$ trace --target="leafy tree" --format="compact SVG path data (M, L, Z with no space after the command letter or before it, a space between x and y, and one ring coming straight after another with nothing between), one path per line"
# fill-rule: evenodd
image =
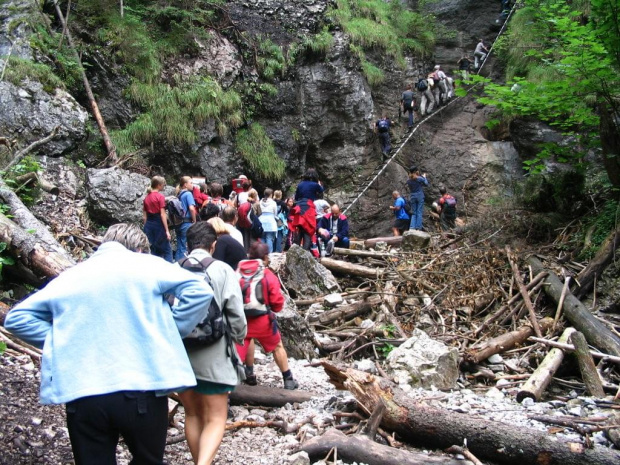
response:
M497 106L506 116L531 116L546 122L573 137L575 142L569 147L545 147L535 160L531 161L531 168L540 169L545 158L554 156L563 161L578 162L589 148L601 146L604 157L604 163L610 180L614 186L620 187L620 115L618 105L620 101L620 27L618 23L620 0L598 0L566 2L562 0L525 0L525 5L515 14L503 46L509 80L504 86L479 78L475 79L486 82L486 95L480 101Z

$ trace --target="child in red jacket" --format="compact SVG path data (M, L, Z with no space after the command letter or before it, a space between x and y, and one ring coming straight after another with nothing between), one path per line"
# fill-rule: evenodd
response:
M245 362L246 383L250 385L257 385L257 380L254 371L254 340L258 341L266 353L273 353L275 362L282 373L285 389L297 389L298 385L289 368L287 354L282 342L280 333L274 313L280 312L284 305L284 298L281 291L279 280L275 274L267 268L269 263L269 253L267 244L256 241L251 245L248 255L251 260L244 260L239 263L238 274L244 266L253 265L264 266L264 275L261 281L265 305L270 309L269 313L258 316L251 316L246 312L248 326L246 338L243 345L237 345L237 349L240 359ZM244 294L244 302L246 298Z

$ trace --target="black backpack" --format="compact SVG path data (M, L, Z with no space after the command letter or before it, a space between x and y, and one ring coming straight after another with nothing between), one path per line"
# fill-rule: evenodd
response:
M417 90L421 92L423 92L428 89L428 84L426 80L424 79L420 79L416 85Z
M206 315L183 341L186 348L198 348L211 345L221 339L226 332L226 326L222 312L217 303L215 297L213 297ZM205 281L212 287L210 278L207 272L207 268L216 260L211 257L207 257L197 263L196 258L188 257L182 259L178 262L181 267L189 271L196 273L204 273Z
M262 224L257 216L254 212L252 208L250 210L249 217L252 224L251 227L251 234L254 239L261 239L263 235L264 231Z
M378 130L383 133L389 131L389 125L390 127L389 121L384 119L380 119L377 123Z
M404 202L404 206L402 207L407 215L411 216L412 215L412 211L411 204L409 200L409 199L403 197Z

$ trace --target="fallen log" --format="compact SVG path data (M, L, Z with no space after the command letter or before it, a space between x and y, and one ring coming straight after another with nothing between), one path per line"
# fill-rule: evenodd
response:
M299 450L307 452L312 461L325 458L333 450L337 449L338 458L370 465L416 465L437 464L460 465L461 461L439 456L434 457L420 452L410 452L376 443L361 435L348 436L335 429L329 429L323 435L312 438L301 445Z
M478 363L486 359L492 355L506 351L524 342L535 333L530 325L526 325L516 330L506 333L484 342L481 346L468 349L464 355L464 361L470 363ZM550 318L543 318L539 324L541 331L545 332L553 326L554 321Z
M522 402L526 398L531 398L538 401L551 381L554 374L559 367L564 357L564 352L560 349L552 348L525 384L521 388L518 392L516 398L518 402ZM576 330L571 327L565 329L558 341L565 344Z
M368 278L376 278L380 277L385 273L385 269L373 268L342 261L329 258L322 258L320 261L321 264L330 270L342 274L346 274Z
M386 252L379 252L367 250L362 250L342 248L334 248L333 254L337 255L356 256L362 257L379 258L394 258L396 255Z
M601 398L605 396L602 383L592 357L589 352L588 346L584 336L580 332L576 332L571 335L571 340L575 348L575 353L583 380L587 390L591 396Z
M400 324L394 313L398 300L396 292L396 287L391 280L385 284L383 295L382 293L382 302L380 306L380 309L385 318L385 320L395 327L401 337L407 339L407 335Z
M434 447L444 449L455 444L462 444L466 438L468 447L475 456L494 462L519 465L528 464L561 465L610 465L620 463L620 453L603 447L587 448L583 443L567 440L562 440L540 431L490 420L430 406L416 401L389 380L351 369L341 368L324 360L322 364L332 383L339 389L346 389L354 395L360 406L368 414L374 410L379 402L385 403L386 407L381 425L388 430L394 431L409 440L424 447Z
M566 292L563 306L565 318L579 331L583 333L589 343L600 350L611 355L620 356L620 339L602 323L594 317L576 297L570 292ZM553 273L549 273L545 280L548 285L544 289L547 294L557 303L561 298L563 286L558 277ZM544 270L543 264L533 256L527 259L534 273L538 273Z
M573 293L577 299L581 299L592 290L596 281L611 262L615 255L616 250L620 245L620 227L619 227L609 235L594 257L590 262L577 276L575 280L578 286Z
M364 247L369 248L374 248L378 242L385 242L391 246L400 246L402 241L402 236L389 236L387 237L380 237L368 239L364 241Z
M302 403L310 400L316 396L316 393L299 390L289 390L265 386L257 386L239 385L230 395L230 401L232 405L249 405L271 407L281 407L287 404Z
M311 324L329 325L335 321L342 320L346 321L369 312L381 303L381 296L377 295L373 295L367 299L362 301L338 307L320 314L311 316L309 320Z
M517 265L515 260L511 258L511 253L510 249L507 245L506 248L507 256L511 266L515 280L518 286L519 291L528 310L530 321L537 337L542 337L541 331L539 327L534 307L523 281L521 276Z
M570 344L562 344L555 341L533 337L529 337L528 340L532 342L536 342L544 344L553 347L559 348L569 352L573 352L576 348ZM595 358L601 359L604 361L608 361L616 363L620 363L620 357L618 357L596 351L590 350L590 354Z
M16 178L16 182L20 185L26 185L36 183L45 191L53 195L59 195L60 191L58 187L35 172L30 172Z

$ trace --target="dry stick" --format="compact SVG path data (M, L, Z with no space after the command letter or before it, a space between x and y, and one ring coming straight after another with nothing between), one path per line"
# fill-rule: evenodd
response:
M49 135L39 140L35 141L25 148L17 152L11 161L4 167L3 171L7 171L16 164L26 155L32 151L36 148L48 142L56 137L59 127L60 126L56 126L50 133Z
M556 327L560 317L564 301L567 293L569 289L570 279L568 275L565 279L561 295L558 304L556 311L555 317L554 320L553 329L554 331Z
M517 394L517 401L520 402L528 397L538 401L552 379L554 374L559 367L564 357L564 353L560 348L552 348L542 362ZM570 337L576 330L572 327L565 329L558 342L566 343Z
M60 40L59 41L58 48L59 50L62 46L63 41L66 33L69 21L69 15L72 2L72 0L68 0L67 8L65 16L65 24L63 27Z
M561 349L565 351L572 352L576 349L572 344L563 344L556 341L553 341L542 338L533 337L529 337L528 340L534 342L541 343L548 346L557 348ZM589 352L593 357L601 359L604 361L607 361L616 363L620 363L620 357L615 356L592 350L589 350Z
M57 15L63 27L66 31L67 41L75 56L83 82L84 87L92 108L93 114L98 125L108 154L107 160L108 166L118 162L116 150L111 140L93 93L79 54L76 47L64 16L57 1L58 0L53 0Z
M589 349L584 335L578 331L571 335L571 340L575 348L575 354L577 358L580 371L587 390L592 397L603 398L605 395L603 388L602 383L592 357L589 352Z
M444 450L445 452L455 454L461 454L475 465L485 465L466 448L454 445Z
M386 408L385 404L382 402L378 402L376 407L371 415L368 420L366 428L366 434L370 439L374 441L376 434Z
M515 277L516 283L518 284L519 290L527 307L529 314L530 320L535 333L539 337L543 337L539 326L534 308L526 288L522 280L517 264L511 258L511 253L510 248L506 245L506 252Z

